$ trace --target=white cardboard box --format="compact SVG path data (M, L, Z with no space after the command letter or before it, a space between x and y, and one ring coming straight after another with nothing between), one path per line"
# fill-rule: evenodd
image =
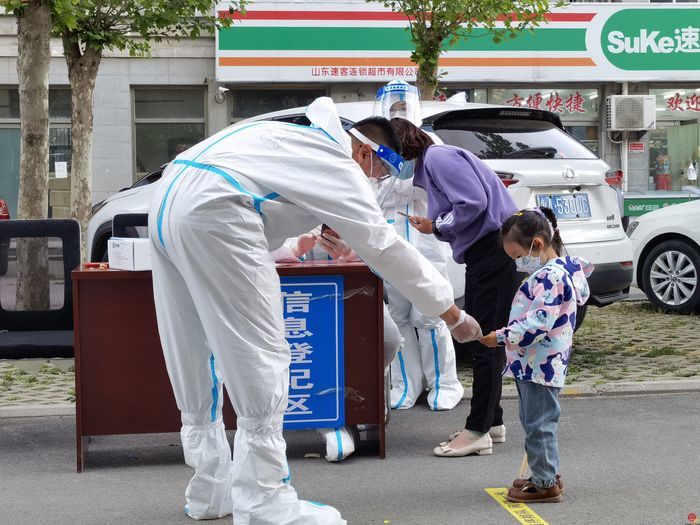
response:
M151 270L150 249L150 243L149 239L135 238L110 238L108 242L108 255L110 268L135 271Z

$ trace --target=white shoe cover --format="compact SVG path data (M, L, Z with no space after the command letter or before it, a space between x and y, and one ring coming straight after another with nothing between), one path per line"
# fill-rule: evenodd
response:
M184 511L191 518L197 520L217 519L231 514L233 506L231 493L232 483L231 475L232 469L230 446L227 440L223 424L220 420L212 424L196 426L190 425L183 425L181 432L185 462L195 469L195 474L191 479L186 489L185 494L186 505Z
M355 452L355 441L352 432L346 427L338 427L340 428L319 429L318 432L324 437L326 444L326 460L330 462L338 462L343 460Z
M340 512L333 507L320 503L298 499L294 489L287 485L289 491L280 492L266 509L256 515L255 519L241 520L236 515L233 525L347 525L346 520L342 519Z

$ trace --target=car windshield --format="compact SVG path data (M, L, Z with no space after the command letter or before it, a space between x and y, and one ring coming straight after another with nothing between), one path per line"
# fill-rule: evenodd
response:
M550 122L537 120L515 119L511 120L499 119L461 119L449 121L435 132L445 143L463 148L470 151L482 159L597 159L596 155L588 148Z

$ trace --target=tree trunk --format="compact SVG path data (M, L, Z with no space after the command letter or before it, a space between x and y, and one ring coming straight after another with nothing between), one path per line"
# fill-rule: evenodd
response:
M21 132L20 186L18 208L18 219L37 219L46 218L48 214L48 78L50 59L50 38L53 23L49 6L43 0L30 0L18 17L18 51L17 66L19 81ZM17 257L18 277L16 298L18 310L41 310L49 308L49 280L47 239L26 239L17 242Z
M86 238L88 223L91 215L92 201L91 185L92 181L92 149L94 106L94 92L97 75L102 56L102 49L96 50L87 46L82 51L79 44L64 36L63 41L64 52L67 64L72 100L72 120L71 131L72 143L71 166L71 216L81 224L81 262L89 259L89 249L86 245Z
M436 91L438 83L438 65L431 63L425 62L419 65L416 84L419 90L421 96L421 100L428 101L432 101Z
M418 65L417 79L416 84L421 95L421 99L429 101L433 99L438 83L438 73L439 58L441 53L442 39L439 35L428 28L418 38L414 38L413 42L416 48L411 57L414 63Z

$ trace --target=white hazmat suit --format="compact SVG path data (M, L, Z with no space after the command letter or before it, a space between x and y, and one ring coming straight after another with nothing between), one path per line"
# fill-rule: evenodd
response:
M232 513L236 525L333 525L346 523L335 508L299 499L291 485L282 426L288 396L290 350L285 338L280 283L270 251L323 221L339 233L370 265L427 315L437 316L453 306L450 284L431 264L395 233L382 217L364 173L351 156L352 150L330 99L318 99L306 113L321 129L274 122L245 123L227 128L181 154L169 164L150 205L149 234L151 239L154 294L159 331L168 372L182 420L181 438L186 462L196 470L185 492L187 514L196 519L217 518ZM238 417L232 460L221 416L222 386L224 382ZM474 338L479 330L462 311L453 331Z
M445 410L454 408L462 398L464 390L457 376L455 351L450 332L443 320L436 316L425 315L395 288L390 285L386 286L390 314L397 324L405 342L391 365L392 390L391 395L391 408L400 409L411 408L427 385L429 392L427 402L432 410ZM412 227L407 216L427 216L427 193L422 188L414 187L412 177L404 180L391 180L385 183L377 199L388 222L394 225L398 234L415 247L431 262L440 273L447 277L447 262L450 255L448 246L431 235L423 235ZM421 102L418 89L402 80L393 80L377 91L372 114L389 118L405 118L420 128L422 122ZM405 175L412 176L411 172L407 170Z
M398 326L404 342L391 365L392 388L391 393L391 406L395 409L410 409L427 386L429 391L427 402L432 411L453 409L463 397L464 389L457 376L455 351L451 335L444 321L438 317L425 315L407 299L392 285L386 286L390 314ZM450 255L447 244L439 241L432 235L424 235L412 228L407 217L399 214L427 216L427 196L421 188L414 187L412 179L384 182L390 188L387 195L380 194L379 201L387 221L395 227L398 234L425 256L442 275L447 276L447 260Z

